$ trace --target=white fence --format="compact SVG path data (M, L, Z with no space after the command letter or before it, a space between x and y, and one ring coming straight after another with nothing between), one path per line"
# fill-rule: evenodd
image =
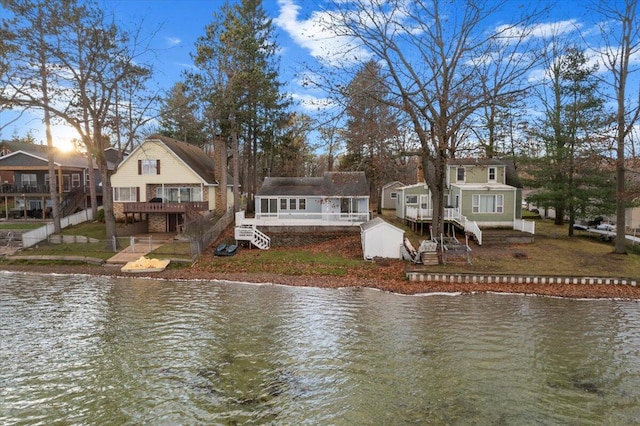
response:
M529 221L522 219L518 220L515 220L513 224L513 229L518 231L525 232L535 235L535 222L533 221Z
M23 248L31 247L46 239L55 232L55 228L53 223L47 223L46 225L28 232L22 233L22 244ZM87 209L66 217L61 218L61 228L65 228L69 226L85 222L93 219L93 214L91 209Z

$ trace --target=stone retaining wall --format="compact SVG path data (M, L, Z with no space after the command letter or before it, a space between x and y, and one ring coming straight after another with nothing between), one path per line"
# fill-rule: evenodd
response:
M591 277L574 277L552 276L524 276L502 275L491 275L448 273L414 272L407 272L406 275L409 281L418 281L437 282L475 284L491 283L500 284L577 284L592 285L596 284L613 285L626 285L637 286L637 279L617 278Z

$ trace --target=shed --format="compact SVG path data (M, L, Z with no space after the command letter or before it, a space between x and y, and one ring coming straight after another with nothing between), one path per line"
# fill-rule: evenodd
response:
M404 231L378 217L360 224L361 232L361 241L364 259L383 258L402 259L401 248L404 238Z

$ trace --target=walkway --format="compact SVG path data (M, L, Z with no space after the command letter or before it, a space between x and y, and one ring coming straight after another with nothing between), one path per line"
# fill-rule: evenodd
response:
M155 233L153 234L149 234L137 235L132 237L133 244L131 244L110 258L106 260L106 263L114 265L125 264L129 262L134 261L165 244L171 242L176 234L172 233L161 234Z

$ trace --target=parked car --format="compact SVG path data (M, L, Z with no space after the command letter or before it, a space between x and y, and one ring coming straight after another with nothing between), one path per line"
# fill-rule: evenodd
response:
M602 223L598 225L597 224L596 229L601 230L612 232L614 232L616 231L616 227L614 225L607 223Z

